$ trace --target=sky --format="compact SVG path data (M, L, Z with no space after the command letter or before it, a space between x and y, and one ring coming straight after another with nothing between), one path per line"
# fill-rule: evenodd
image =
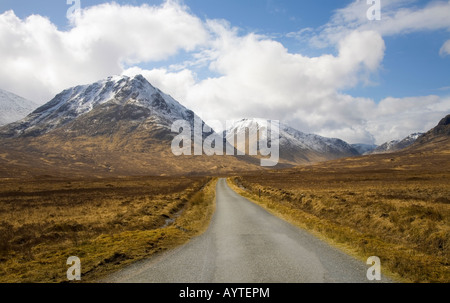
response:
M154 85L200 115L205 120L230 120L244 118L260 118L277 120L304 132L340 138L350 143L381 144L392 139L401 139L414 132L424 132L435 126L450 110L450 1L378 0L304 0L165 0L104 1L96 0L0 0L0 57L2 61L0 72L0 88L44 105L63 89L100 80L112 75L143 75Z

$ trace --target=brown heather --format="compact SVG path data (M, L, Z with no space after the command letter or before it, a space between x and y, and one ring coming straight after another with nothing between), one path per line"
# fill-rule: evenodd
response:
M277 215L337 246L365 262L369 256L377 256L381 258L383 272L401 281L408 282L450 282L450 165L448 143L439 149L419 149L391 154L346 159L300 168L237 177L229 179L235 189L243 195Z
M60 282L67 281L66 272L69 267L66 263L68 256L78 256L81 260L82 282L93 281L126 265L184 243L206 229L214 209L215 181L209 178L194 177L190 178L145 177L139 178L106 179L94 180L40 180L2 181L0 189L0 282Z

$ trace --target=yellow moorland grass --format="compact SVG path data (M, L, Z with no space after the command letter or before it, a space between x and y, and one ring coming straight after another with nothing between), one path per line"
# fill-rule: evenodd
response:
M148 177L142 178L107 179L93 180L62 180L2 181L0 192L0 282L67 282L66 272L69 267L66 263L68 256L77 256L81 259L82 282L92 282L128 264L182 244L205 230L214 211L215 187L215 180L210 178L194 177L190 178Z
M347 164L337 165L332 172L327 168L327 164L283 171L229 178L230 185L239 193L273 213L329 242L365 262L369 256L381 257L383 273L401 282L450 282L450 182L450 172L444 169L432 170L390 169L378 169L376 164L370 170L356 169L358 162L348 160L355 167L349 168Z

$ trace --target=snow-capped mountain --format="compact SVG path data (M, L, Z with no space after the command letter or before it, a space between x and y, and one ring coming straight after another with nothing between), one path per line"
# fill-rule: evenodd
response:
M328 138L312 134L307 134L288 126L280 123L279 136L280 158L286 162L296 164L302 164L359 155L359 153L347 143L342 140L333 138ZM227 129L227 141L231 144L237 147L243 146L244 142L235 141L238 144L234 144L234 133L238 139L240 133L243 139L242 134L246 132L254 132L262 125L262 131L268 131L265 127L269 121L262 119L244 119L234 122L233 125Z
M122 76L110 77L92 84L78 86L64 90L49 102L37 109L22 120L0 127L0 166L4 176L13 176L18 173L33 176L45 174L72 176L112 176L186 174L202 174L213 171L221 173L256 170L261 169L259 159L248 156L233 157L217 156L193 156L199 141L193 140L189 141L185 136L172 131L173 122L180 120L187 121L191 127L191 131L199 128L198 123L205 124L201 119L170 96L155 88L143 77L139 75L133 78ZM173 151L174 138L181 139L182 156ZM202 143L214 133L210 131L202 134Z
M0 89L0 126L8 124L14 122L23 118L39 106L31 101L10 92Z
M127 120L135 124L149 122L169 129L173 121L182 119L190 121L194 119L194 113L183 106L171 97L153 86L142 76L138 75L133 78L125 76L116 76L105 79L92 84L73 87L65 90L56 96L49 102L38 108L25 118L4 128L0 129L0 133L3 137L32 136L38 136L60 128L76 121L81 117L86 118L90 115L89 124L83 123L81 130L99 130L103 127L111 126L111 122L115 122ZM71 125L70 130L76 129L75 125Z
M398 151L402 149L406 148L412 145L423 133L414 133L410 135L401 140L393 140L385 143L381 145L376 148L371 152L369 153L373 154L388 153Z
M374 149L378 147L377 145L371 144L366 144L359 143L355 144L351 144L351 146L357 150L359 154L364 155L364 154L368 154L374 150Z
M351 147L348 143L340 139L334 138L328 138L320 136L313 134L306 134L295 129L285 125L281 125L280 134L281 137L280 142L280 146L287 146L287 145L300 148L305 148L310 149L317 152L325 154L331 154L335 155L339 157L343 156L358 155L355 149Z

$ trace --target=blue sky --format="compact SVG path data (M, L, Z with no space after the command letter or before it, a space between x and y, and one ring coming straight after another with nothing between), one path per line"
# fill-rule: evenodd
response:
M450 39L450 33L444 29L439 31L404 34L386 39L386 52L383 67L373 78L374 83L367 85L361 85L346 91L354 95L372 98L378 101L386 97L398 97L432 94L444 96L450 94L450 56L443 57L438 54L444 40ZM300 51L310 55L318 55L331 49L312 48L301 41L284 36L289 33L297 31L303 28L318 28L328 22L335 10L344 7L353 1L322 0L316 1L272 0L247 0L241 1L233 0L229 1L219 0L185 0L184 2L194 14L203 19L223 19L240 28L242 32L253 32L264 35L268 35L281 42L291 51L296 52ZM63 0L47 0L43 1L21 0L3 0L0 4L0 12L13 9L17 16L24 18L32 14L39 14L46 16L62 30L71 28L65 15L69 5ZM151 5L159 5L162 1L157 0L149 1L142 0L126 1L116 1L120 4L140 5L145 3ZM110 2L102 0L81 0L80 5L84 7ZM170 61L146 64L141 66L160 66L178 60L172 57ZM422 7L431 1L412 1L414 6Z
M332 10L342 7L352 1L345 1L328 0L310 1L274 0L247 0L241 1L233 0L229 1L217 0L185 0L184 2L191 10L194 14L203 19L207 18L212 19L223 18L229 21L235 25L251 31L277 32L292 31L298 28L311 26L316 27L324 24L329 20ZM33 14L40 14L48 17L56 24L61 27L65 26L67 22L65 14L69 6L65 0L45 0L41 1L25 0L2 0L0 3L0 11L5 11L11 9L15 11L17 16L23 18ZM117 0L116 3L134 5L138 6L143 4L158 5L163 2L159 0L135 0L131 1L121 0ZM80 0L81 7L86 7L111 2L103 0Z
M444 17L450 7L450 1L425 1L385 0L381 2L381 21L368 21L365 12L370 7L365 0L357 1L232 0L136 1L116 1L119 5L115 8L107 1L81 0L80 5L84 15L73 24L65 17L69 6L65 0L34 1L30 0L2 0L0 4L0 13L6 22L0 24L0 39L16 39L24 52L29 51L29 57L18 57L5 49L3 59L12 64L14 76L0 75L0 87L41 103L45 102L64 87L100 79L112 73L132 74L140 72L152 82L187 106L205 113L207 118L227 119L238 118L239 113L279 119L304 131L314 132L323 135L340 137L353 142L377 143L425 130L437 122L436 118L448 111L450 88L450 42L450 26ZM123 16L128 31L109 33L106 23ZM129 37L131 32L142 33L142 41L130 39L128 44L136 43L136 51L120 44L119 37ZM56 29L51 29L46 22L38 18L29 22L36 30L26 27L29 15L45 16ZM143 18L138 12L125 9L125 5L141 8L144 3L150 8ZM71 59L80 63L67 66L66 76L62 75L60 63ZM231 106L234 110L221 108L222 104L241 96L243 100ZM25 76L40 80L34 85L23 86L19 83ZM159 28L166 27L167 38L153 42ZM107 32L104 37L94 36L88 27ZM48 39L50 46L23 43ZM171 19L166 21L155 18L160 13ZM186 32L175 27L181 19ZM278 65L286 63L289 71L285 73ZM104 2L109 6L102 9L93 9ZM7 10L13 10L15 17L4 15ZM46 66L38 65L36 61L47 62ZM363 111L377 112L371 116Z

